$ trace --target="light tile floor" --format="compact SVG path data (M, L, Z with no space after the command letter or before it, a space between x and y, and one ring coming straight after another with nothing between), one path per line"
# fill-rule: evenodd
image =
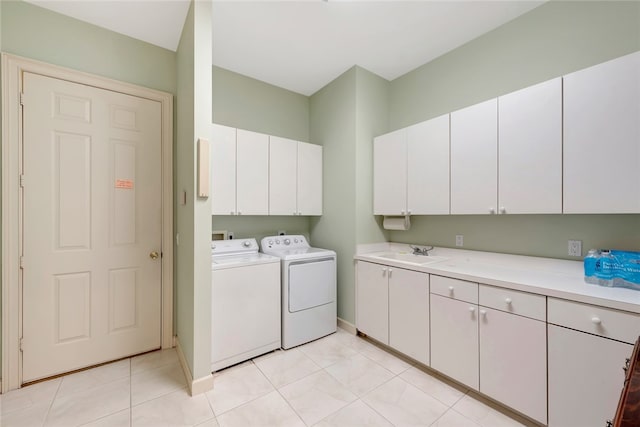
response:
M214 390L190 398L175 350L167 350L146 354L26 387L0 396L0 425L4 427L21 426L91 426L95 427L128 426L231 426L409 426L460 427L509 427L523 424L475 398L465 390L451 385L361 338L339 329L336 334L290 350L273 352L214 374Z

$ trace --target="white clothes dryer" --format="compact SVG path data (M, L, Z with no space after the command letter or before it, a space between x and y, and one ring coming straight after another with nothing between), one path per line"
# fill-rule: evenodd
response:
M256 239L242 239L211 241L212 288L211 297L212 310L211 370L216 371L281 347L280 272L280 258L258 252L258 245Z
M311 247L303 235L286 235L266 237L261 240L262 252L281 258L282 314L282 348L287 349L297 346L333 333L337 331L336 276L336 253L330 250Z

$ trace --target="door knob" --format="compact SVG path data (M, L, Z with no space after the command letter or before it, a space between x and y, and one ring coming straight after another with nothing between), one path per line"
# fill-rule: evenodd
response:
M159 253L156 251L152 251L149 255L151 259L155 260L156 259L159 257Z

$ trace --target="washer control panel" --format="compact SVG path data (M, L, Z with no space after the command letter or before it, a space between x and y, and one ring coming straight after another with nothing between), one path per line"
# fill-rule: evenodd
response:
M272 236L266 237L261 240L261 245L262 249L282 249L280 250L288 249L305 248L309 248L310 246L306 239L303 235L286 235L282 236Z

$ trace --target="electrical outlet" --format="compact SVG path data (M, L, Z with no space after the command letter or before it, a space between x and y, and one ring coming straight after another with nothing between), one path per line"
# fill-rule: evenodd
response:
M462 247L464 243L463 240L463 235L456 235L455 238L455 245L459 247Z
M227 239L230 239L228 240L234 239L234 232L230 231L228 231L227 235Z
M286 235L286 230L280 230L276 233L280 236L282 236Z
M569 240L568 243L568 255L570 256L581 257L582 255L582 241L580 240Z

